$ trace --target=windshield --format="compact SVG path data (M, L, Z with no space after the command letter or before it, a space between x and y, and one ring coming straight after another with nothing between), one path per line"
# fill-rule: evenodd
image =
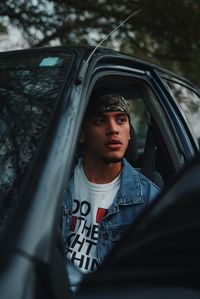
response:
M3 54L0 57L0 224L3 222L13 202L18 196L29 168L33 160L34 155L38 149L54 110L66 79L67 72L71 59L71 55L67 54L43 54L33 51L27 54L24 52Z

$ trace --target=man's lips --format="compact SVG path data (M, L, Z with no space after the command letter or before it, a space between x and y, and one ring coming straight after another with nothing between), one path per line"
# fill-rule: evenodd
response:
M105 146L112 149L118 149L122 146L122 142L118 140L109 140L105 142Z

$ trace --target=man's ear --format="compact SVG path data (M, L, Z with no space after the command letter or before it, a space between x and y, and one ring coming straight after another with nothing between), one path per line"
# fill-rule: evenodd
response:
M129 140L131 140L131 131L130 122L129 125Z

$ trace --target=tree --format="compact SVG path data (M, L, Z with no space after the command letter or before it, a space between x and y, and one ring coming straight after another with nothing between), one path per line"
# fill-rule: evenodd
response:
M147 59L160 64L184 75L189 78L195 83L200 84L198 73L200 65L200 55L199 51L200 41L199 37L200 17L200 3L195 0L170 0L166 1L152 0L144 1L146 0L98 0L94 1L90 0L40 0L31 0L27 1L23 0L16 1L12 0L8 0L0 4L1 17L5 29L5 20L20 29L23 36L29 43L30 47L37 47L55 44L72 45L94 45L99 41L129 15L134 11L141 9L141 13L134 18L132 18L122 27L108 40L103 45L111 47L138 57Z

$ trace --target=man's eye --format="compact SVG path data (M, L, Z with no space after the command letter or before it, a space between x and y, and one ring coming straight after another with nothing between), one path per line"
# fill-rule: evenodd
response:
M95 125L103 125L105 123L105 119L102 117L97 117L93 119L94 126Z
M125 116L121 116L117 119L118 123L125 123L127 121L127 117Z

